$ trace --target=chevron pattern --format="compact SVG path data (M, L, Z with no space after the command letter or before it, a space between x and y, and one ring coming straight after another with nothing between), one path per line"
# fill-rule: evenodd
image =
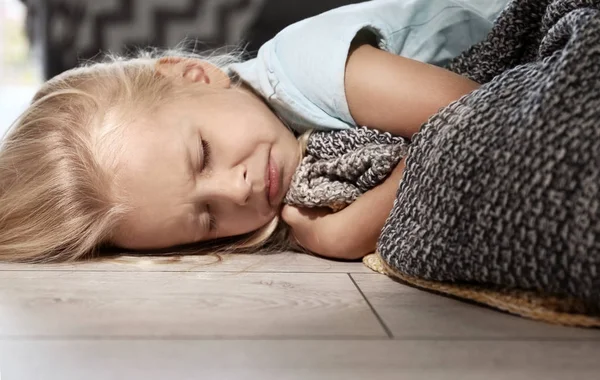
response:
M259 47L287 25L337 7L367 0L129 0L21 0L28 6L28 16L27 27L30 38L41 47L45 78L49 78L76 65L81 61L94 60L100 53L108 51L124 54L149 46L164 48L173 47L184 42L192 44L187 48L202 50L243 43L248 48L248 57L254 56Z
M175 46L185 39L192 41L197 40L201 43L203 49L227 45L235 45L243 39L245 30L257 16L266 0L108 0L104 1L90 0L38 0L38 4L31 2L29 6L39 6L46 15L47 21L46 40L48 59L58 61L57 67L71 68L82 60L93 59L100 52L109 51L124 54L136 48L151 46L166 48ZM48 72L46 76L53 76L59 72Z

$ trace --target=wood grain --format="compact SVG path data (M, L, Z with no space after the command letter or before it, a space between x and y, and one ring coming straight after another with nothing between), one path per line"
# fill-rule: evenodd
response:
M384 276L364 271L361 263L337 263L308 256L287 253L273 256L236 256L212 267L197 257L173 264L135 260L124 264L106 262L66 266L1 266L0 271L0 371L3 380L190 379L428 379L528 379L597 379L600 372L600 331L557 327L504 314L497 311L432 294L397 283ZM378 317L393 334L395 339L389 339Z
M376 274L352 274L352 277L378 314L396 339L483 339L524 339L537 338L544 339L561 338L572 339L576 338L600 340L600 330L580 329L551 325L503 313L496 310L434 294L400 284L384 276Z
M151 272L155 271L182 272L261 272L294 273L373 273L360 262L345 262L328 260L302 253L283 252L272 254L238 254L222 255L223 260L219 261L217 257L209 255L184 256L176 259L167 257L129 256L116 259L68 264L16 264L0 263L0 271L102 271L125 272Z
M0 363L4 380L86 380L175 379L179 380L218 379L336 380L393 379L438 380L497 380L501 379L530 380L598 379L600 342L540 341L384 341L323 340L319 341L203 340L0 340Z
M0 274L0 337L148 337L333 337L386 337L385 332L347 274L268 273L142 272L84 272L50 271L31 272L7 271Z

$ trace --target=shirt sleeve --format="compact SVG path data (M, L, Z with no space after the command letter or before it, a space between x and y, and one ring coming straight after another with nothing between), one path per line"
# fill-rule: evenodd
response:
M376 0L338 8L294 24L286 28L261 47L256 58L245 63L233 65L231 69L265 98L274 110L296 131L301 132L311 128L322 129L341 129L356 126L349 110L344 87L345 66L351 43L359 32L372 33L379 48L398 55L441 66L486 36L507 0Z

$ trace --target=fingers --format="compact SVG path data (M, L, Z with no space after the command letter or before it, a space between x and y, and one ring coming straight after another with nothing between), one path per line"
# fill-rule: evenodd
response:
M309 250L318 254L325 254L327 249L327 241L328 227L327 218L332 213L331 210L324 208L301 208L285 205L282 210L281 217L290 226L293 236L301 246Z

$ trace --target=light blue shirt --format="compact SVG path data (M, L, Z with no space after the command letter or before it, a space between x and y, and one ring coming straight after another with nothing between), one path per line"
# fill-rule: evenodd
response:
M300 133L312 128L325 130L350 128L357 125L350 114L344 88L345 65L351 42L360 31L367 30L375 35L379 48L392 53L420 61L442 66L465 50L485 37L492 27L493 22L509 0L375 0L368 2L345 6L296 23L287 27L260 48L257 57L245 62L231 65L230 69L262 96L290 128Z

